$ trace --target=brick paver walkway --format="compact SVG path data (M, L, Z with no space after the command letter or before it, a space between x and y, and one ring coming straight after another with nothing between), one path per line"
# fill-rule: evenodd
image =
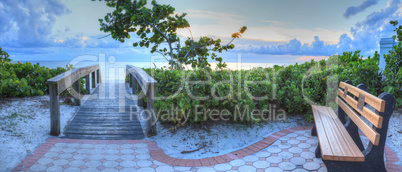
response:
M69 139L51 138L44 144L37 149L34 154L30 155L18 166L12 171L161 171L165 172L172 171L251 171L326 171L326 168L320 159L315 158L314 152L317 145L317 138L310 135L310 131L311 127L295 127L277 132L264 139L245 148L225 155L210 158L200 159L179 159L173 158L165 154L157 145L154 141L146 140L87 140ZM387 171L401 171L402 167L394 164L394 162L400 161L394 151L387 146L385 150L387 162Z

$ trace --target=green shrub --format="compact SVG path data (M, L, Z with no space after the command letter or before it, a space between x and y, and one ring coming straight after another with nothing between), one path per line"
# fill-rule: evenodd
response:
M402 105L402 89L401 91L402 85L402 45L400 41L397 46L396 44L393 51L390 51L390 54L384 56L386 62L386 66L384 72L383 70L384 78L384 83L385 87L382 90L391 94L394 95L397 101L397 107Z
M288 114L304 114L306 121L312 121L311 104L326 105L336 108L335 99L337 92L337 87L340 81L350 80L356 85L362 83L368 86L370 93L376 96L380 94L383 87L382 79L378 65L379 56L377 52L373 57L364 58L357 52L346 52L338 56L332 56L326 60L305 62L301 64L290 65L286 67L280 66L275 66L271 68L256 68L249 70L242 70L238 71L230 70L222 70L212 71L208 68L182 71L178 70L150 69L144 69L158 81L157 88L157 97L165 97L156 101L154 105L159 119L163 122L183 123L188 118L187 122L196 123L210 121L210 118L205 118L204 114L200 115L195 113L195 107L200 106L199 111L205 110L208 116L208 110L216 109L221 111L225 109L230 111L229 117L231 122L254 123L261 121L260 116L252 120L239 120L234 114L236 109L242 111L249 109L245 114L250 118L253 114L252 110L267 109L274 104L278 109L282 109ZM166 112L173 107L178 109L174 113ZM220 97L220 99L212 98L211 94ZM201 99L193 99L194 96L201 97ZM201 81L209 81L207 84Z
M68 65L66 68L58 67L54 69L50 69L43 66L36 65L29 62L21 63L20 62L14 63L4 59L0 59L0 97L13 97L36 96L41 96L49 92L48 84L45 82L49 79L66 71L72 67ZM85 80L81 79L81 88L80 92L85 93L84 85L84 81ZM69 92L63 92L62 95L69 96Z

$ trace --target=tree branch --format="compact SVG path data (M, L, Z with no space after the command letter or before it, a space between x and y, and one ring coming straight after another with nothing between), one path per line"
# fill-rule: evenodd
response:
M146 21L148 25L149 24L150 25L165 38L168 43L170 49L170 53L172 64L172 69L173 67L173 61L174 63L173 58L173 49L170 41L166 35L158 28L152 23L148 21Z
M98 39L102 39L106 37L111 36L111 34L110 34L103 36L98 38Z
M162 53L164 52L156 51L155 52L159 53L168 61L169 61L167 57Z
M228 46L237 38L232 38L232 40L226 45Z
M187 28L189 31L192 39L194 39L191 31L187 26Z

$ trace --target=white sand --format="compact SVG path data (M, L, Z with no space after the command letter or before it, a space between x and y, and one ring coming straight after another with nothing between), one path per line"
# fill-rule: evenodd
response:
M49 96L40 96L38 97L14 98L0 101L0 145L0 171L9 171L19 164L26 156L32 153L39 146L45 142L47 138L52 137L49 135L50 129L50 114L48 104L49 100ZM61 105L60 107L61 127L62 133L67 123L77 111L79 107L75 107L67 105Z
M387 133L388 137L386 142L396 153L400 160L397 164L402 167L402 125L401 127L402 121L402 109L398 111L396 110L395 110L390 120L389 124L389 128Z
M158 124L157 129L158 135L148 138L156 141L160 147L164 150L167 155L177 158L188 159L197 159L223 155L240 149L248 146L276 132L287 128L304 125L314 125L311 123L304 123L301 116L288 117L288 121L278 121L258 126L250 127L238 124L231 124L219 123L213 124L207 127L198 127L190 126L178 127L178 129L173 131ZM397 154L400 159L402 159L402 156L400 149L402 146L402 114L395 110L390 120L389 125L387 143ZM182 151L195 150L205 143L205 147L192 153L181 154ZM402 160L401 160L397 164L402 166Z
M213 124L207 127L194 127L190 126L178 127L178 129L174 131L164 128L159 124L157 128L158 135L151 137L150 139L155 140L158 144L165 152L168 155L176 158L191 159L197 159L222 155L235 151L252 144L278 131L288 128L304 125L313 125L310 123L308 124L304 123L301 116L297 116L291 117L289 115L287 121L280 121L270 122L266 124L257 125L250 127L244 125L238 124L219 123ZM204 144L207 146L195 152L183 154L180 152L184 151L195 150Z

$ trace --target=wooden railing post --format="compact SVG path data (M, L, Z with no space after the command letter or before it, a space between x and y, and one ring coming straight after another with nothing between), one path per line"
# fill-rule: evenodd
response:
M135 78L133 78L132 89L132 93L135 94L136 94L136 92L138 87L137 80L136 82Z
M56 76L47 80L48 85L49 83L50 111L50 134L57 137L60 133L60 117L59 94L68 89L72 86L75 91L71 93L75 99L74 100L74 105L79 106L81 105L80 84L80 79L84 77L86 82L85 86L86 90L86 94L90 94L90 80L89 78L92 73L92 85L94 89L96 87L95 78L95 71L98 71L99 83L101 83L101 77L99 65L93 65L88 67L76 68L72 69Z
M98 83L102 83L101 73L100 69L96 70L98 71Z
M85 77L85 84L86 94L90 94L90 77L91 76L87 75Z
M80 89L80 79L78 79L75 83L74 81L73 88L76 93L76 95L74 97L74 105L76 106L80 106L81 104Z
M129 75L130 75L128 70L127 69L126 67L126 74L125 83L129 83L130 82L129 79Z
M131 74L129 74L128 77L129 83L129 87L132 87L133 85L133 78Z
M156 97L156 89L155 84L151 84L149 89L147 92L147 109L149 114L148 115L147 126L146 133L148 137L151 136L156 135L156 118L155 109L153 105Z
M143 107L143 95L140 95L140 94L144 94L144 92L142 91L139 93L139 95L137 95L138 106L141 107ZM137 87L141 90L140 86L139 88L138 86L138 84Z
M96 70L97 82L98 83L100 83L100 74L99 70Z
M147 111L145 111L147 116L146 127L145 135L150 136L156 135L157 133L156 126L157 118L155 114L155 109L154 104L156 97L156 87L157 81L148 74L143 70L140 68L131 65L127 65L126 68L127 75L129 84L132 89L133 94L136 94L137 91L140 90L142 91L137 95L137 102L139 107L143 107L143 101L145 96L147 100L147 102L146 107Z
M92 74L91 78L92 76L92 88L95 88L96 87L95 78L95 72L92 72L91 76Z
M54 136L58 136L60 133L60 115L59 102L59 98L57 84L49 84L49 88L50 104L50 115L51 125L50 134Z
M131 77L130 76L131 80L131 86L130 87L134 88L135 87L134 84L136 84L136 78L132 75L130 75ZM134 92L133 93L134 95Z

